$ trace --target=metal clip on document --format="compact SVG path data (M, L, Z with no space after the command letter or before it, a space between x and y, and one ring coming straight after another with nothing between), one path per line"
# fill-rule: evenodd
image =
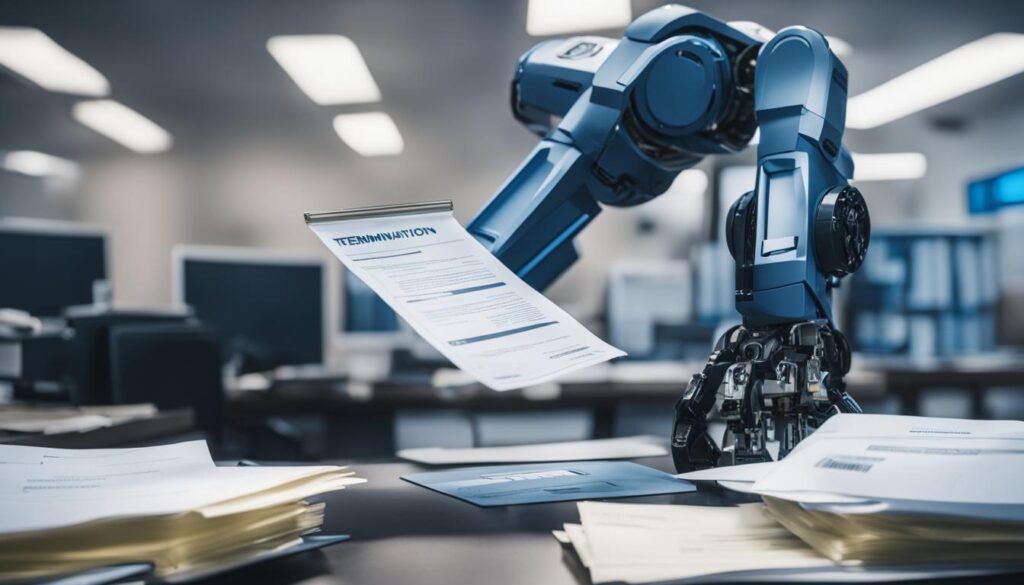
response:
M437 212L453 212L453 204L451 200L438 200L436 201L418 202L372 206L365 207L344 209L326 212L312 212L303 214L307 225L321 224L327 222L355 219L365 219Z

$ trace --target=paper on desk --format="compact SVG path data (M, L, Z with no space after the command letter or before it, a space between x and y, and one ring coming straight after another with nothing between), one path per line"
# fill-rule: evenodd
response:
M767 474L776 466L777 462L771 461L769 462L755 463L717 467L679 474L675 476L690 481L717 481L754 482Z
M192 511L211 517L286 503L362 481L334 466L304 467L215 467L203 440L165 446L135 449L75 450L22 447L0 445L0 540L5 535L75 525L103 519L176 514Z
M405 460L431 465L544 462L634 458L663 456L668 453L658 438L649 436L630 437L524 445L483 448L449 449L443 448L419 448L399 450L396 455Z
M655 469L634 463L621 461L579 461L581 462L547 463L472 467L404 475L402 479L482 507L580 500L591 498L613 498L693 492L697 489L692 484Z
M565 532L567 538L576 551L581 563L584 567L589 569L593 562L591 556L589 545L587 542L585 533L582 525L578 524L570 524L568 523L563 525Z
M346 267L371 288L440 353L493 390L509 390L550 381L566 373L626 354L602 341L541 294L522 281L473 238L448 211L421 214L381 218L351 219L311 224L310 228Z
M723 572L764 569L790 569L833 566L832 562L816 553L766 514L761 503L732 507L719 507L581 502L579 508L583 537L573 535L566 524L566 531L581 557L587 555L593 583L620 582L633 583L682 579Z
M858 414L838 414L831 417L809 437L797 446L810 444L819 439L834 437L858 437L919 439L924 438L966 440L983 439L1024 439L1024 421L1010 420L978 420L892 415Z
M839 494L890 503L890 511L910 511L934 513L975 515L986 510L997 517L1008 520L1024 520L1024 444L1024 439L950 438L839 438L819 437L791 453L769 474L755 482L753 489L757 493L801 501L808 497L804 492ZM829 503L827 498L819 503Z

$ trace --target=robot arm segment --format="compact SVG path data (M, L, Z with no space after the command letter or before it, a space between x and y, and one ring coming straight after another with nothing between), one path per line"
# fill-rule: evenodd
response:
M522 57L516 67L512 90L513 111L518 120L545 137L467 228L486 247L532 286L543 290L578 258L573 240L600 211L600 204L629 207L649 200L665 192L679 172L698 163L705 155L742 150L756 129L753 108L753 62L760 40L699 12L679 6L667 6L636 19L620 41L586 36L541 43Z

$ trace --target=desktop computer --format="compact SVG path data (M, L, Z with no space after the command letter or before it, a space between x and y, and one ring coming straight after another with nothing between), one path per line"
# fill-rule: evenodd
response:
M341 317L340 329L346 334L390 336L399 331L400 327L397 314L372 289L356 276L343 270L341 281L342 309L339 313Z
M0 308L13 308L41 317L61 316L68 306L92 304L98 287L105 287L107 276L106 235L101 229L77 223L9 218L0 220L0 294Z
M282 366L322 364L324 360L324 267L321 258L284 256L278 253L252 249L200 247L178 247L174 249L173 280L175 302L191 306L198 320L218 330L224 344L223 356L235 362L238 374L266 371Z

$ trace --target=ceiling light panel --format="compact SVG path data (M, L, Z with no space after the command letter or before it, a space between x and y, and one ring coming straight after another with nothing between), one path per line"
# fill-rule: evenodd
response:
M80 123L138 153L149 154L168 150L173 142L171 135L165 130L147 118L124 105L112 100L94 100L76 103L72 111L73 117Z
M1011 77L1024 71L1024 34L1010 33L996 33L959 47L849 100L847 111L847 128L866 129L877 127Z
M398 155L404 150L404 142L400 133L392 118L388 114L381 112L370 112L368 113L344 114L336 117L333 124L336 132L345 143L359 154L367 156Z
M37 177L65 177L70 178L78 175L78 165L72 161L40 152L23 150L8 152L3 158L3 168L9 171Z
M62 47L39 29L24 27L0 27L0 64L10 70L49 91L99 97L109 94L110 88L108 80L90 65Z
M349 38L339 35L288 35L273 37L267 41L267 50L304 93L318 105L331 105L379 102L382 96L357 46Z
M624 27L630 23L632 19L630 0L529 0L527 11L527 33L532 36L543 36L582 31L600 30Z

